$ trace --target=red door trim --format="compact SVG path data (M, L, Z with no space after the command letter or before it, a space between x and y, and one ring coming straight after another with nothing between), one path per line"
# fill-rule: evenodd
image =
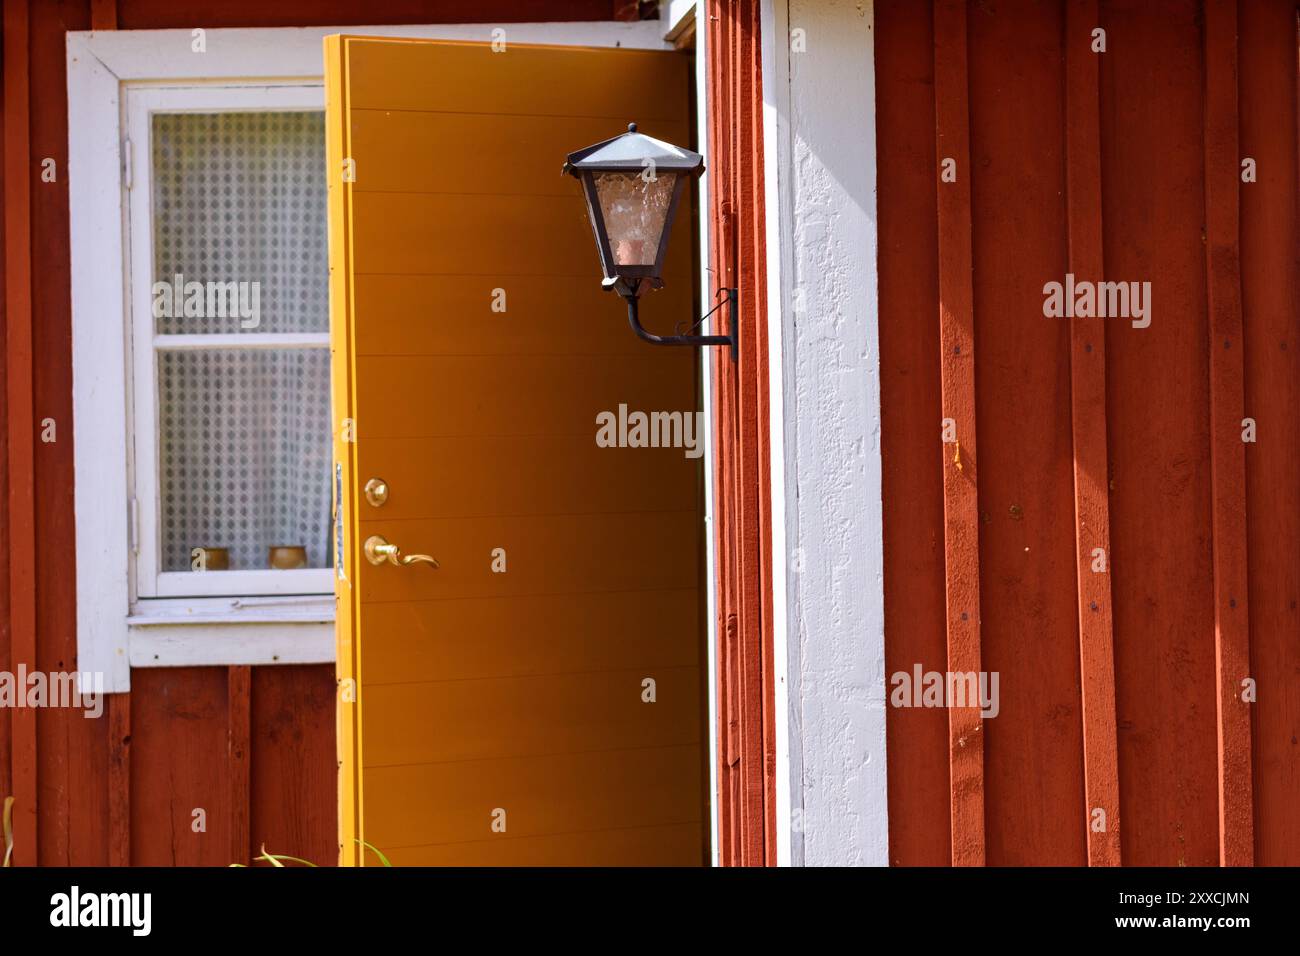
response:
M717 687L719 751L718 782L719 860L724 865L776 865L774 669L771 626L773 608L766 271L761 58L759 5L731 0L710 0L707 7L710 261L712 286L739 288L739 350L734 361L728 349L713 349L715 445L714 479L718 657Z

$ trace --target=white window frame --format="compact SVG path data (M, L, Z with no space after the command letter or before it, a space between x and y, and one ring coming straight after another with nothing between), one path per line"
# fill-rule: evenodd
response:
M149 155L144 145L129 146L127 99L138 89L169 87L204 88L214 103L254 86L314 90L323 109L323 37L334 34L487 41L504 38L506 42L667 49L658 21L373 26L205 30L200 53L192 30L73 32L67 33L68 129L73 375L78 670L103 673L105 692L129 692L131 667L334 662L334 596L289 594L255 597L182 596L140 592L132 546L153 526L143 519L150 507L130 504L152 485L136 485L128 451L134 410L129 382L131 297L140 280L130 275L131 195L128 182ZM192 574L186 593L202 575Z

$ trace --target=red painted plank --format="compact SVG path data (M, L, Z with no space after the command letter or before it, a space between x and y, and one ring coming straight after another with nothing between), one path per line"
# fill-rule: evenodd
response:
M1123 858L1127 865L1212 865L1218 861L1214 639L1210 524L1209 348L1205 290L1201 5L1193 0L1173 0L1157 5L1138 0L1110 0L1102 11L1109 44L1101 59L1103 222L1106 272L1111 281L1151 281L1151 325L1140 329L1121 319L1107 320L1107 441L1113 482L1110 496L1117 716Z
M130 817L131 694L115 694L109 696L107 708L109 764L107 776L108 804L108 865L120 867L131 865L131 822Z
M743 24L747 38L749 88L745 100L746 136L740 147L747 153L749 175L742 180L748 238L742 257L748 259L752 267L746 286L748 298L752 300L752 321L745 335L755 343L749 386L754 412L754 429L749 454L752 460L754 508L752 517L757 529L756 552L753 558L754 585L758 592L760 690L762 701L762 760L764 864L777 865L776 754L775 668L772 627L774 610L772 552L772 511L769 373L769 341L767 321L766 230L766 200L763 176L764 152L762 49L760 30L761 10L756 3L743 6L749 15Z
M1300 423L1300 341L1295 318L1300 315L1300 102L1300 18L1290 0L1240 5L1240 153L1256 161L1257 181L1241 184L1241 270L1245 332L1246 414L1258 422L1258 441L1246 446L1251 673L1259 689L1252 734L1255 808L1255 864L1300 866L1300 815L1294 811L1300 787L1300 750L1294 741L1300 721L1300 641L1300 535Z
M16 673L21 666L31 671L38 668L36 637L36 542L34 486L34 435L32 327L30 189L33 175L29 145L29 24L27 0L13 0L4 5L3 36L4 70L4 159L6 192L4 213L6 361L10 631L10 671ZM15 799L13 811L15 865L33 865L38 861L37 718L35 709L18 707L11 716L11 776Z
M998 715L983 721L986 861L989 865L1082 864L1088 859L1079 810L1084 801L1075 554L1074 491L1070 431L1070 327L1068 321L1044 315L1044 284L1065 278L1068 263L1065 201L1063 7L1022 0L968 5L973 275L974 283L976 416L979 432L979 655L983 671L998 678ZM1017 109L1007 109L1006 90L1016 89Z
M739 865L741 853L739 829L739 739L737 649L738 617L729 583L735 575L731 530L735 514L729 506L734 485L731 395L730 378L734 367L720 351L711 352L714 376L715 493L716 609L718 709L719 733L717 794L719 839L718 856L723 865ZM732 248L731 199L727 192L729 151L721 147L731 98L728 68L730 53L720 0L712 0L707 8L709 88L708 138L711 164L709 168L710 198L711 272L723 284L734 284Z
M66 30L87 27L82 11L68 11L51 4L32 4L30 28L30 76L34 95L30 126L30 151L34 172L46 158L54 160L55 182L34 175L31 187L32 275L43 278L32 286L33 424L43 439L34 443L35 528L38 543L75 540L72 413L72 370L69 362L49 359L64 354L71 337L70 269L67 256L69 228L67 181L67 114L65 108L39 108L40 91L66 86ZM78 709L49 709L38 714L39 829L43 834L38 858L46 865L104 865L107 860L107 719L85 719ZM44 672L67 672L76 666L76 608L69 596L75 589L75 569L57 560L36 562L36 658Z
M98 31L116 30L117 26L117 0L91 0L91 29Z
M227 697L226 669L217 667L196 668L135 668L132 673L130 778L131 860L135 866L226 866L235 861L230 858Z
M763 865L775 862L775 744L774 685L770 625L772 602L765 285L765 220L762 193L761 55L757 6L726 0L713 0L708 8L710 67L709 133L712 269L717 287L739 287L740 343L737 362L726 349L713 350L715 409L715 535L719 648L719 716L723 738L719 783L720 860L727 865Z
M770 666L770 655L765 653L762 595L764 567L761 549L762 501L759 495L758 437L762 423L756 398L764 385L760 367L758 264L755 255L753 219L757 177L761 162L761 127L757 131L753 103L757 90L757 47L745 11L758 12L752 4L732 3L728 13L733 49L732 79L734 84L729 144L733 156L730 187L734 200L737 234L737 284L744 291L740 298L741 332L737 366L737 485L734 505L738 519L738 604L740 611L741 698L743 787L742 802L744 817L752 825L744 827L744 865L765 865L775 845L767 839L768 788L772 761L766 758L770 738L763 732L770 717L769 684L764 673Z
M230 841L230 859L234 862L248 863L255 850L250 847L251 701L251 668L247 666L232 666L227 669L227 749L229 796L228 800Z
M942 472L933 467L933 439L942 416L938 322L916 322L916 317L938 314L937 195L933 83L934 60L932 7L912 0L878 0L875 7L881 383L885 654L886 673L941 672L946 668ZM889 858L892 865L946 866L951 860L947 714L940 708L889 708L887 712L887 772L889 819Z
M1086 828L1090 866L1121 865L1120 817L1110 565L1111 556L1106 423L1105 318L1075 318L1071 320L1071 422L1073 442L1078 594L1078 619L1085 785L1082 825ZM1099 113L1099 54L1093 51L1092 31L1100 25L1097 0L1068 0L1066 35L1066 162L1070 272L1080 279L1094 282L1104 280Z
M945 157L956 159L957 182L937 182L940 349L943 415L956 423L956 443L942 445L948 656L948 672L980 672L979 535L975 406L975 339L972 284L971 213L966 0L934 0L934 58L936 115L936 156L941 167ZM949 707L949 743L952 855L953 865L981 865L985 864L983 732L979 706Z
M251 732L249 763L252 769L247 812L252 850L265 846L271 851L296 856L324 865L334 865L338 859L337 776L334 712L336 689L333 665L255 667L251 673Z
M754 421L747 388L754 347L747 335L743 335L733 379L735 462L730 506L735 516L734 531L735 577L730 583L738 618L736 666L740 762L738 766L740 865L753 866L763 864L763 796L760 735L753 731L762 721L762 702L759 673L761 665L753 560L756 538L753 517L757 504L752 495L753 476L749 451L754 439ZM731 202L733 241L724 252L734 257L732 269L734 285L743 286L749 294L752 264L745 257L746 194L743 185L748 165L744 149L745 101L749 93L748 60L739 20L739 4L730 0L724 4L725 27L730 51L730 67L727 80L731 88L730 111L719 148L730 152L726 189ZM752 330L748 293L739 308L742 333Z
M1251 771L1250 705L1242 699L1244 683L1250 675L1246 524L1245 445L1241 439L1244 414L1244 355L1239 258L1238 151L1237 0L1205 0L1205 161L1206 261L1210 323L1210 398L1217 701L1219 822L1219 863L1228 867L1253 863L1253 803Z

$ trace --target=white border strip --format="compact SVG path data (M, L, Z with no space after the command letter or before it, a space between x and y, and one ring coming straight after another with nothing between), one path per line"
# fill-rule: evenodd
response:
M488 42L494 40L493 30L504 30L506 42L567 46L622 47L638 49L672 49L663 39L659 21L583 21L534 23L415 25L330 26L267 28L218 28L204 31L205 53L192 52L193 31L184 29L100 31L74 31L67 34L70 76L73 54L85 52L98 59L120 81L142 81L298 78L323 79L322 39L329 35L438 39Z
M709 761L709 788L711 865L718 866L720 861L718 770L721 748L717 685L719 636L717 622L716 546L714 469L715 465L714 390L711 355L702 355L702 407L704 411L703 462L705 507L705 545L707 662ZM695 25L695 91L697 118L697 149L702 155L709 156L708 125L708 24L704 3L696 3L694 7ZM710 267L711 243L709 201L709 162L698 181L698 220L700 259L700 301L707 309L713 298L716 278ZM711 327L707 330L713 334L719 331Z
M788 570L786 482L797 487L795 476L786 474L796 463L786 461L784 355L787 345L783 332L783 318L789 313L787 277L791 275L792 234L781 225L791 221L789 129L785 119L789 109L789 44L783 39L789 36L787 0L763 0L760 29L763 82L764 175L768 320L770 483L771 489L773 618L771 625L774 664L777 862L780 867L803 862L802 841L796 839L791 795L800 763L797 711L790 708L791 691L798 696L798 687L791 688L791 675L797 680L798 668L791 666L790 656L799 646L788 643L788 597L796 585Z
M130 640L130 665L135 668L166 667L229 666L231 659L256 666L333 663L335 658L335 631L333 622L321 623L281 621L276 623L244 624L193 622L182 625L132 625Z
M888 839L879 370L874 42L874 10L869 0L851 5L814 0L762 0L764 75L764 120L771 344L774 634L778 669L778 707L786 707L788 721L778 720L778 861L809 865L888 865ZM796 30L803 51L792 49Z
M68 100L68 173L72 331L73 419L76 550L77 667L80 672L103 673L105 693L130 691L127 619L129 608L130 573L127 456L127 339L125 289L122 255L126 240L121 167L120 79L94 55L79 34L69 33L67 48Z

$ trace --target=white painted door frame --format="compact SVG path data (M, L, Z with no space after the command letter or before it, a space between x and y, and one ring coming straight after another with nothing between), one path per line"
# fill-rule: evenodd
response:
M778 862L783 865L888 865L882 530L877 254L874 10L870 0L854 3L825 0L761 0L772 471L774 646L776 681Z

